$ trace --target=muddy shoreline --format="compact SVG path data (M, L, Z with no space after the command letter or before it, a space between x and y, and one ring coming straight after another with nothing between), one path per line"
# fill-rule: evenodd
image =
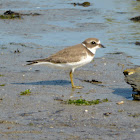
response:
M6 139L7 137L11 139L46 139L44 138L51 139L115 139L116 137L126 139L138 139L139 135L139 117L140 119L139 106L140 102L133 101L131 96L132 90L130 86L125 83L123 73L122 73L124 69L131 66L126 55L118 54L112 54L99 58L95 58L95 61L85 67L80 68L75 71L74 78L75 83L84 86L84 88L79 90L72 90L68 75L68 73L64 71L55 70L44 67L30 67L19 65L14 67L20 67L25 70L19 72L10 70L1 72L1 83L5 83L5 86L1 86L0 101L0 109L1 115L0 122L1 128L0 132L1 138ZM96 105L86 106L79 106L64 104L61 103L62 100L65 101L69 99L87 99L85 100L105 99L106 97L110 102L101 103ZM84 80L89 80L94 79L103 82L100 84L94 84L82 81ZM30 89L30 95L21 96L19 92L27 90L25 89ZM119 105L115 104L123 100L124 103Z
M27 2L15 1L3 1L0 5L2 9L0 14L3 14L7 10L11 10L22 14L37 13L41 15L35 16L25 16L24 19L4 19L0 19L1 32L0 41L0 127L0 138L4 140L8 139L13 140L20 139L28 139L32 140L45 139L53 140L57 139L72 140L112 140L116 139L131 140L138 140L140 136L140 113L139 108L140 102L132 100L131 94L133 94L131 86L124 81L123 71L136 65L132 61L136 62L139 52L135 51L136 60L129 52L133 52L134 50L138 50L137 46L127 49L127 46L134 44L139 38L138 34L132 37L138 29L137 23L131 23L129 26L127 19L130 19L130 12L123 12L122 14L115 12L110 9L106 14L108 15L103 15L105 11L99 8L100 3L91 3L90 7L74 6L63 1L60 3L49 3L34 1ZM85 88L72 90L69 76L67 71L51 69L52 68L41 66L26 66L26 61L35 59L44 58L68 46L77 44L90 37L98 37L106 48L107 49L97 51L94 61L87 65L77 69L74 73L74 81L76 85L83 86ZM90 100L105 99L107 98L109 102L102 102L98 104L86 106L84 105L77 106L72 104L64 104L62 101L81 99ZM125 24L131 30L124 34L126 28L122 28L122 32L120 34L116 34L116 30L120 29L122 18L126 20ZM21 95L21 92L28 91L28 89L32 92L27 95ZM121 18L112 19L112 13ZM131 24L136 28L131 28ZM127 34L131 32L133 34ZM117 5L116 3L112 6Z

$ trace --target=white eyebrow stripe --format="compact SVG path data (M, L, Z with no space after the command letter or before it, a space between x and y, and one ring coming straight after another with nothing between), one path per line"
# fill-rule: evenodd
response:
M101 43L99 39L98 44L100 44Z

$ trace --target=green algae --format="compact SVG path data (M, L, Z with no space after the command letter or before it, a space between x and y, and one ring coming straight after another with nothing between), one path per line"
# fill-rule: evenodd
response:
M29 95L31 93L30 89L28 89L22 92L21 93L20 95Z
M110 101L106 98L106 99L101 100L99 99L93 100L87 101L89 100L82 99L72 100L70 99L66 101L63 102L66 104L73 104L78 106L85 105L85 106L88 105L86 106L93 105L94 105L105 102L106 102Z
M90 2L84 2L83 1L82 6L86 7L90 6Z
M0 19L18 19L16 18L21 19L21 15L12 14L10 15L0 15Z
M71 3L75 6L81 6L86 7L90 6L90 2L84 2L82 3Z
M0 84L0 86L5 86L5 84Z
M5 12L1 15L0 14L0 19L23 19L22 15L23 16L37 16L42 15L38 13L34 13L24 14L15 12L13 11L9 10Z

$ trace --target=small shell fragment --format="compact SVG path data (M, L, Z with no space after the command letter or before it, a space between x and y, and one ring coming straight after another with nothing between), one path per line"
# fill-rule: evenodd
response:
M124 101L120 101L120 102L115 103L119 105L120 105L124 103Z

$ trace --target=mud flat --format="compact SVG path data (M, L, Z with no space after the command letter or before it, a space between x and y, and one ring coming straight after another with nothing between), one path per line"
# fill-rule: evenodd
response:
M117 138L128 139L139 139L140 123L139 125L140 115L139 108L140 102L133 101L131 97L132 91L131 87L124 82L123 70L131 66L129 59L125 54L121 54L109 54L99 58L95 58L94 62L76 70L74 77L75 84L84 86L84 88L79 90L72 90L67 72L52 69L44 67L30 67L21 65L19 61L15 66L14 60L10 60L11 64L1 68L0 75L1 73L0 80L1 82L0 91L0 124L1 125L0 134L2 139L78 139L113 139ZM108 101L93 105L81 105L65 104L62 102L72 99L70 100L84 99L89 101L98 99L102 100L107 98ZM21 95L21 92L28 90L29 88L31 93L27 95ZM101 81L98 83L87 82L92 80ZM19 53L18 59L23 56ZM8 54L7 58L10 59ZM12 65L14 65L14 71Z
M129 26L133 23L133 25L137 24L130 21L130 11L123 12L124 5L130 5L132 1L127 1L129 4L124 3L118 5L112 0L101 9L99 0L87 7L79 6L74 6L65 1L52 3L47 3L47 1L40 2L31 0L27 2L19 1L9 1L5 0L0 5L1 10L0 13L2 15L6 11L10 10L20 14L24 17L20 19L0 19L1 32L0 37L0 127L0 139L8 139L12 140L21 139L37 140L42 139L46 139L53 140L57 139L76 140L99 140L129 139L138 140L140 137L140 101L133 101L131 94L133 94L131 86L124 81L123 71L134 66L133 62L138 63L139 57L138 45L132 47L137 40L139 43L139 33L133 34L140 29L136 25L134 29ZM57 70L42 66L26 66L26 61L46 57L62 49L67 46L78 44L88 37L98 37L107 49L97 51L94 61L87 65L76 70L74 74L74 81L76 85L83 86L85 88L72 90L68 72ZM26 16L31 13L38 13L37 16ZM115 11L109 8L111 4L116 7ZM75 100L83 102L79 104L74 104ZM131 9L126 6L125 9ZM68 101L72 102L70 105ZM118 11L118 7L121 14ZM114 16L112 20L112 15Z

